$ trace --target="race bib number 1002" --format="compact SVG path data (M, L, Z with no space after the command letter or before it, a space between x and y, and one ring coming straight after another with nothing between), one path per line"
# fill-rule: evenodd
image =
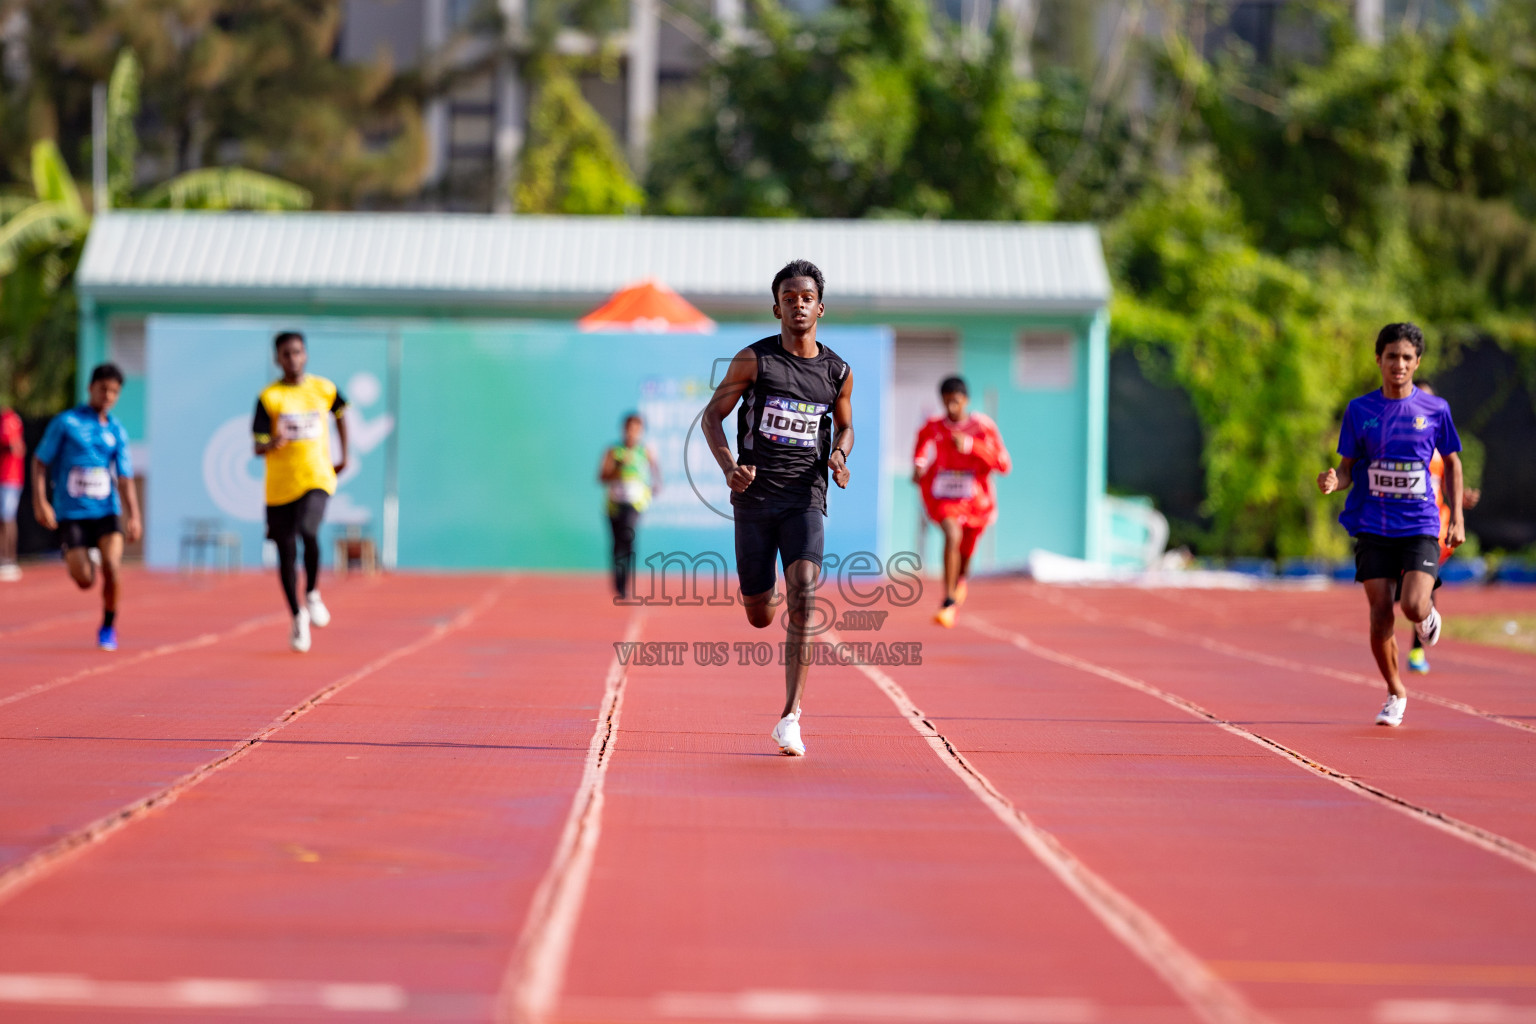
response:
M826 416L829 406L824 404L798 401L775 396L767 396L757 431L768 439L781 444L802 447L813 447L817 445L822 417Z
M1372 464L1368 469L1369 492L1373 497L1403 499L1423 499L1427 494L1427 470L1423 463L1415 461L1380 461Z

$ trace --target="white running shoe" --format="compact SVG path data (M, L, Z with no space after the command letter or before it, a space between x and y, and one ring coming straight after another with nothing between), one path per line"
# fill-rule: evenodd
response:
M1425 648L1433 646L1438 642L1441 631L1442 620L1437 608L1432 607L1430 614L1424 621L1415 625L1415 630Z
M22 572L18 565L10 563L5 564L0 564L0 582L16 582L22 579Z
M802 738L798 720L801 713L797 711L783 717L772 730L771 736L782 754L790 756L804 756L806 751Z
M310 622L310 615L307 609L302 609L293 617L290 644L292 650L302 653L310 650L311 645Z
M311 624L317 628L324 628L331 622L331 616L319 593L318 589L308 592L306 599L306 604Z
M1396 727L1402 724L1407 702L1405 697L1391 696L1375 718L1375 724Z

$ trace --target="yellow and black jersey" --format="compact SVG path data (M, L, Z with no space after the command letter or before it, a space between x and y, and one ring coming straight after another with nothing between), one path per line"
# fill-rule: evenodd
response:
M252 429L256 442L267 445L276 437L286 438L287 445L266 455L266 505L287 505L315 488L332 495L336 487L336 476L330 452L328 414L339 414L347 402L334 383L322 377L307 374L296 384L288 384L279 379L260 393L256 406Z

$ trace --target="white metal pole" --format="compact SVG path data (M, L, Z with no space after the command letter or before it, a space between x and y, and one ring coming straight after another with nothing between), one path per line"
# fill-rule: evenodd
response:
M1378 45L1384 41L1385 0L1356 0L1355 12L1357 31L1362 41L1372 45Z
M658 76L658 17L657 0L631 0L627 86L627 139L631 166L637 174L643 174L647 156L650 126L656 111Z

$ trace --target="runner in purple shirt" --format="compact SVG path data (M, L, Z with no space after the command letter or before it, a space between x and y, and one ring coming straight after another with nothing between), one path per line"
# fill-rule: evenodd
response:
M1390 695L1375 721L1378 725L1401 726L1406 706L1406 691L1399 677L1394 605L1398 601L1425 646L1433 646L1439 638L1442 620L1431 599L1438 582L1440 520L1429 466L1437 448L1445 462L1444 487L1449 513L1445 543L1453 549L1465 540L1460 442L1446 401L1415 387L1412 379L1425 349L1422 331L1410 322L1384 326L1376 339L1376 359L1382 375L1382 388L1350 401L1342 422L1338 447L1341 464L1318 475L1320 492L1349 491L1340 521L1356 540L1356 580L1363 583L1370 608L1371 648Z

